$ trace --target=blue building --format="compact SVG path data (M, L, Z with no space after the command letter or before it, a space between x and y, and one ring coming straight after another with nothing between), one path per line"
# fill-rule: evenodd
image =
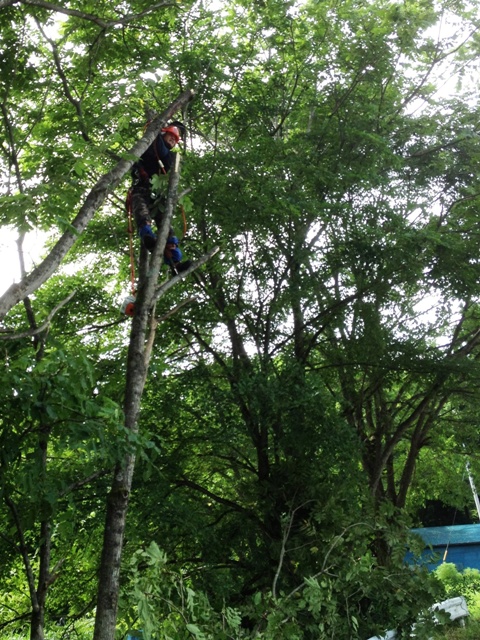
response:
M443 526L411 529L411 532L420 535L427 547L422 554L422 559L426 561L430 569L434 569L443 562L454 563L459 571L468 568L480 569L480 524Z

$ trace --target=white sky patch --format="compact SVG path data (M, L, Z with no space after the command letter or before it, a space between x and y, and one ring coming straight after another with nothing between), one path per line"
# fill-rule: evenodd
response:
M471 58L467 56L463 63L455 62L451 55L446 55L442 63L436 65L430 76L430 81L436 85L435 97L450 98L458 94L459 88L463 86L462 93L463 98L468 101L466 87L474 88L478 86L478 63L473 63ZM470 28L457 16L450 11L446 10L437 23L424 32L424 38L431 37L436 43L449 42L448 50L453 54L477 29L476 24L471 23ZM405 111L412 114L427 107L427 104L423 98L418 98L410 103ZM473 103L477 96L473 95L469 102Z
M18 233L7 227L3 227L0 239L0 296L13 284L20 281L20 260L17 243ZM23 244L23 257L27 274L40 261L39 257L44 250L45 234L35 230L28 233L25 237Z

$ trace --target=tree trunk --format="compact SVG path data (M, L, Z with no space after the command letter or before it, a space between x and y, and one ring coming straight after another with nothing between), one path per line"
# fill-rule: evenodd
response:
M42 543L40 547L40 564L38 584L36 594L36 605L32 607L31 623L30 628L30 640L44 640L44 632L45 610L46 600L50 574L51 544L51 521L47 519L41 522L41 535Z
M135 462L135 455L130 455L125 458L123 465L117 464L110 492L107 499L107 511L102 552L99 575L99 583L94 636L94 640L113 640L115 633L119 591L121 558L128 503Z
M36 592L36 599L32 601L32 610L30 630L30 640L44 640L44 630L45 608L50 576L51 548L51 539L52 525L49 512L42 516L40 527L39 570L37 587ZM39 444L40 461L44 477L46 477L47 463L47 455L48 443L50 432L50 428L44 428L41 432Z
M177 192L180 158L177 153L175 166L171 169L169 179L169 188L165 215L159 230L157 243L151 257L142 247L138 294L136 300L128 353L126 383L124 404L125 428L134 433L138 433L138 420L141 399L147 374L150 352L146 347L146 337L149 320L153 315L157 282L163 258L163 254ZM94 636L94 640L114 640L117 614L120 579L120 567L128 503L135 464L135 453L129 453L116 467L108 499L100 568ZM151 332L156 324L152 323Z

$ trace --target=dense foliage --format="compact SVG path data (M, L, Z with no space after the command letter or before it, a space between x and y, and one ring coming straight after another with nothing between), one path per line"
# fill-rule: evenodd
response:
M1 443L0 628L43 640L43 626L62 637L75 632L91 638L107 496L113 469L132 451L137 459L125 534L118 634L141 627L148 638L365 638L391 627L408 628L419 611L442 595L438 583L402 565L408 529L427 500L440 499L460 509L471 501L464 471L467 455L474 473L480 469L478 457L479 251L478 12L470 2L360 0L151 3L139 0L121 2L0 0L1 226L19 232L19 256L25 277L22 249L26 232L40 229L47 237L34 291L14 305L0 295L2 353L0 435ZM142 134L148 114L161 112L187 88L196 94L178 115L188 126L180 178L187 226L182 248L194 260L219 244L220 253L161 297L154 312L159 322L137 432L125 427L123 416L130 320L117 311L130 286L129 238L124 205L129 176L94 208L82 232L74 224L98 181L123 158ZM73 246L61 261L57 242L69 237ZM174 224L180 234L183 224L179 209Z

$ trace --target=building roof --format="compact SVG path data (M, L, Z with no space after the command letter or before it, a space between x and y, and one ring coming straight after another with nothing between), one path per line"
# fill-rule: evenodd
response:
M439 546L454 545L480 544L480 524L468 524L464 525L459 525L419 528L411 529L411 532L420 535L426 544L433 547Z

